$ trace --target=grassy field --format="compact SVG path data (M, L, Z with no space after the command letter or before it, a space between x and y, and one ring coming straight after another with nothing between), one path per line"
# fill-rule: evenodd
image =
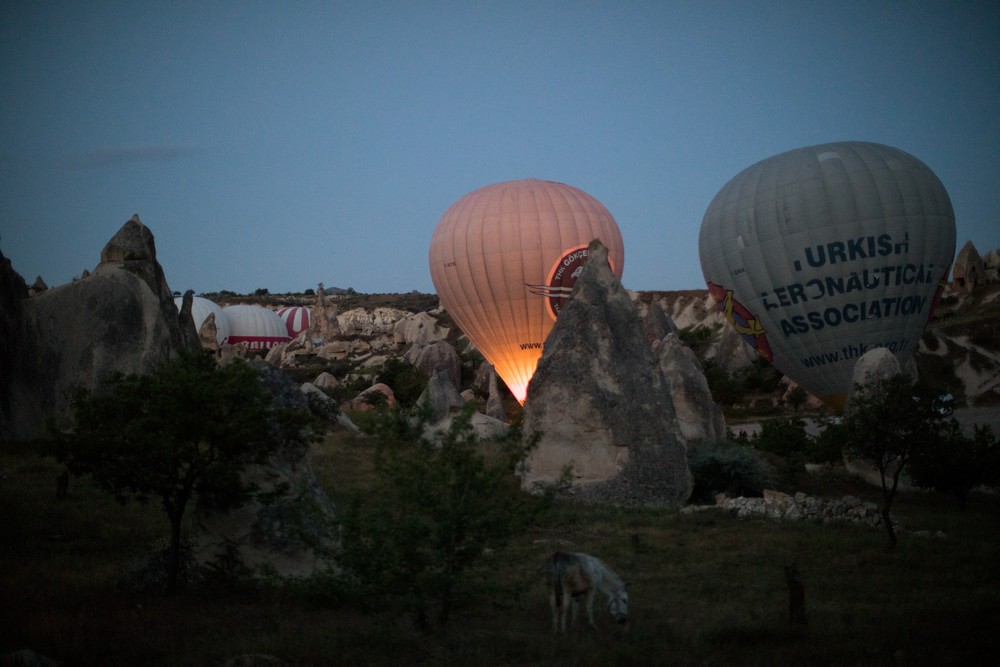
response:
M167 523L156 506L119 506L84 480L72 480L68 499L55 499L55 477L61 470L53 460L4 444L0 450L0 655L26 647L68 665L222 665L235 656L266 653L289 665L965 665L989 664L1000 649L1000 500L995 496L975 494L966 513L958 513L954 499L930 493L900 496L894 513L905 525L897 551L887 552L885 532L871 528L740 519L715 510L688 515L666 510L632 510L559 503L539 525L484 562L478 591L461 599L448 628L421 634L408 617L352 598L321 582L261 590L208 590L165 597L135 597L116 592L114 582L136 560L165 542ZM587 551L601 557L632 583L630 624L614 626L601 601L596 605L598 629L578 628L564 637L553 636L541 570L542 559L557 548ZM314 451L313 461L319 480L338 503L370 483L372 443L342 436L330 437ZM849 492L876 501L879 491L832 472L822 477L801 476L786 489L834 498ZM806 589L807 625L789 624L783 566L796 561Z

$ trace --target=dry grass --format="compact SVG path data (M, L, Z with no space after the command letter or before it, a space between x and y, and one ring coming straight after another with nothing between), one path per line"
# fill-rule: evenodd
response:
M715 511L683 516L676 512L558 504L544 522L483 564L480 590L462 598L448 629L419 634L408 618L353 600L330 582L251 592L204 591L167 598L136 598L116 593L113 583L133 561L161 543L167 527L156 507L120 507L83 481L72 481L69 500L55 500L56 463L30 453L6 451L0 458L0 654L27 647L69 665L218 665L241 654L271 654L292 665L426 664L431 665L720 665L785 665L978 664L1000 650L1000 504L995 496L976 495L963 515L949 498L930 494L902 495L895 512L907 527L896 552L888 552L883 531L850 526L776 523L766 520L743 520ZM599 555L631 581L631 622L627 628L615 626L599 603L597 631L578 629L566 637L552 637L540 565L554 548L579 549ZM317 446L312 459L320 481L341 504L353 491L363 491L371 478L372 443L340 434ZM796 560L806 585L807 626L789 625L783 566ZM814 493L876 495L847 478L834 476L799 480ZM944 539L913 536L921 528L948 534Z

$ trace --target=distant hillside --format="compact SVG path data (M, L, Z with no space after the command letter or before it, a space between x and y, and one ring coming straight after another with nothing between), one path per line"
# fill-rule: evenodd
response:
M951 289L947 291L923 336L915 360L921 377L942 391L953 393L957 405L1000 406L1000 283L992 283L970 291ZM716 338L723 324L723 318L708 301L706 289L676 291L645 291L632 293L641 317L655 300L683 332L682 338L691 345L702 344L694 350L701 356ZM364 294L348 290L338 294L326 295L341 313L356 309L390 308L411 313L431 312L439 307L438 295L422 293ZM290 305L311 305L316 299L315 293L283 294L258 293L246 296L223 292L203 295L221 304L254 303L273 308ZM780 410L785 384L776 382L780 374L774 379L751 378L752 383L760 383L760 389L744 396L748 413L759 412L768 402ZM435 315L443 326L454 327L446 312ZM743 408L726 407L730 415L742 412ZM707 332L699 337L699 327Z

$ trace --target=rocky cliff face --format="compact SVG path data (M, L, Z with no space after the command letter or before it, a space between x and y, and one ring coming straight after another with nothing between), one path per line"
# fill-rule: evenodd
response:
M13 432L15 379L25 376L23 365L26 355L24 351L23 314L23 302L28 296L28 288L21 276L13 268L10 261L0 253L0 438L7 437Z
M4 348L13 350L14 360L9 378L5 380L8 407L3 437L21 438L40 437L47 432L47 419L54 416L58 423L67 419L71 397L77 388L97 390L114 374L144 372L183 349L196 349L198 337L189 318L184 328L156 256L153 234L135 216L125 224L102 251L100 264L84 278L20 299L19 306L10 308L14 321L6 325ZM8 274L3 292L9 295L18 293L17 281Z
M556 483L569 466L579 498L625 504L672 504L685 502L691 492L691 480L685 448L667 384L647 342L634 305L611 270L605 248L597 240L589 247L589 258L572 294L545 343L544 352L528 388L524 419L525 436L539 438L525 465L523 484L530 489L535 483Z

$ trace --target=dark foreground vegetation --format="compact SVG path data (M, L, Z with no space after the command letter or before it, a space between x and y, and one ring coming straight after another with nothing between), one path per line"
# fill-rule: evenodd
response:
M1000 649L1000 498L973 491L963 513L951 497L936 493L900 493L892 510L903 526L896 549L889 550L881 530L841 524L780 523L766 519L740 519L713 509L688 515L670 510L631 510L557 502L533 527L509 539L507 548L478 561L470 575L477 589L456 594L448 626L420 630L407 610L373 603L330 580L305 581L291 586L217 585L167 596L134 596L116 590L115 582L136 560L165 544L161 510L154 506L120 505L85 478L72 480L66 499L57 500L55 481L63 467L24 444L2 444L0 454L0 656L25 647L68 665L222 665L237 656L266 654L288 665L426 664L431 665L885 665L985 665ZM631 582L629 626L615 626L599 601L596 630L580 627L563 637L552 636L541 566L544 558L556 549L581 550L600 556ZM343 509L355 494L373 487L374 441L335 432L315 447L313 462L321 483ZM781 489L825 497L852 494L877 503L882 490L860 483L832 467L824 473L784 476ZM795 563L805 586L806 624L789 623L785 566Z

